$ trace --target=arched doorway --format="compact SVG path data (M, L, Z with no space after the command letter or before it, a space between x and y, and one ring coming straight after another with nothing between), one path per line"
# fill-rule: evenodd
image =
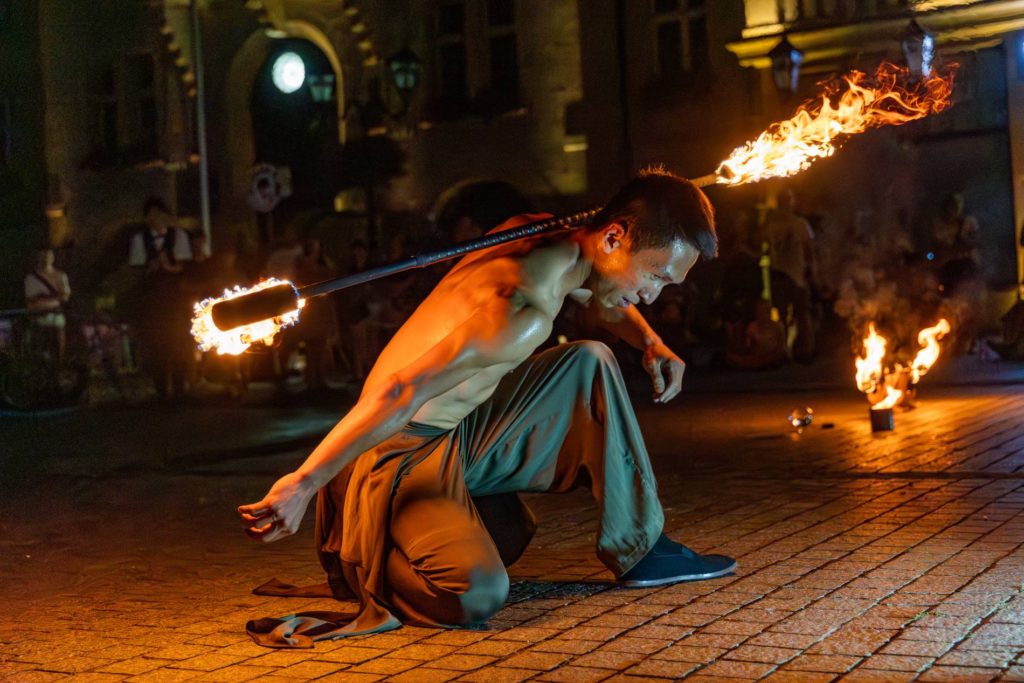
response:
M257 245L256 214L247 201L255 165L264 162L288 165L293 155L281 154L282 140L292 140L291 134L275 136L267 116L275 97L263 97L268 83L272 87L272 72L275 56L289 49L304 57L305 81L292 95L291 104L299 106L291 112L300 121L300 113L318 120L315 138L324 140L324 150L335 150L344 139L344 88L342 66L333 45L319 28L306 22L286 20L273 28L256 30L237 48L226 76L226 85L221 113L215 124L220 126L218 139L222 141L219 157L224 200L217 223L220 240L249 249ZM275 222L280 227L292 212L300 210L308 192L316 194L318 190L300 178L293 179L294 201L288 200L279 207ZM328 98L312 107L313 89L326 85L322 76L333 76L333 87ZM299 176L305 175L302 164L298 164ZM333 196L323 205L330 206ZM312 131L303 131L304 138ZM329 179L329 170L322 175Z
M269 47L265 60L255 76L250 103L255 161L258 165L266 163L290 171L292 196L280 205L275 221L280 221L296 211L321 205L329 206L336 192L333 169L339 152L337 110L333 69L328 59L320 49L309 41L298 38L284 38L273 41Z

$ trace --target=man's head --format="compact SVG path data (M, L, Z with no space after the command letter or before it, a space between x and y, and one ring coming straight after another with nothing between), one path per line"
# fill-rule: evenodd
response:
M665 285L681 283L698 258L714 259L717 254L718 240L714 224L714 209L705 194L691 182L658 168L652 168L641 172L616 193L595 218L585 237L593 263L591 285L597 304L608 307L626 306L630 303L654 302Z
M152 231L158 234L163 234L168 230L171 225L171 215L166 203L161 198L153 196L146 199L143 209L144 216L147 224Z

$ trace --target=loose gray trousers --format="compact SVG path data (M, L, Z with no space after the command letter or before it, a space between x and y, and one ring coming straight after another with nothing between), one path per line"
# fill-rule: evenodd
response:
M313 641L388 630L404 623L438 626L458 626L484 621L501 607L507 597L509 582L505 567L520 555L534 528L532 513L513 494L521 492L564 492L587 485L597 502L600 515L596 546L598 558L619 577L648 552L663 529L664 519L648 454L614 356L604 344L585 341L561 345L531 357L502 380L494 394L451 431L415 423L361 456L319 492L317 508L318 553L336 597L357 597L361 608L356 616L321 613L271 620L249 633L261 644L278 647L310 647Z

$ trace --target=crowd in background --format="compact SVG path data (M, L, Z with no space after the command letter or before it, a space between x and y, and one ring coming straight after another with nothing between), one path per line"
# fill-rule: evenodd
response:
M894 350L915 344L917 331L944 316L954 324L950 346L957 354L979 349L979 313L986 288L977 246L979 224L964 209L961 197L951 195L938 202L926 250L915 250L904 232L838 228L816 215L802 215L797 195L783 188L773 206L730 207L719 215L720 258L700 265L682 286L668 289L645 312L667 343L693 364L752 370L814 360L825 338L848 339L854 353L867 323L874 322L892 341ZM199 355L189 334L193 303L237 284L274 276L302 286L404 258L420 250L477 238L509 217L534 210L528 201L504 183L484 183L444 203L436 213L430 235L392 225L379 246L355 238L329 253L314 236L278 237L244 258L231 246L210 247L202 233L181 230L163 199L149 198L142 207L142 221L132 228L124 263L137 274L136 285L117 305L117 315L130 331L134 357L161 399L183 398L204 383L225 387L230 395L241 396L253 378L272 381L284 392L298 375L306 391L318 392L342 384L359 387L385 343L451 264L401 274L349 289L342 295L311 299L301 313L302 323L284 332L275 346L241 356ZM65 354L65 321L62 311L72 295L68 277L54 265L54 253L46 248L25 277L25 303L34 313L33 333L57 360ZM1020 357L1024 347L1024 319L1010 312L1003 339L982 350L1010 358ZM556 339L592 336L570 312L556 324ZM113 329L93 326L94 336Z

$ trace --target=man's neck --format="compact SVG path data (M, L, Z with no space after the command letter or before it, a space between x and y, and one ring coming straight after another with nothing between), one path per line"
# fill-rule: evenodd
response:
M593 271L594 252L595 246L583 229L570 235L569 239L577 244L579 251L576 262L569 271L568 277L573 289L585 288L587 283Z

